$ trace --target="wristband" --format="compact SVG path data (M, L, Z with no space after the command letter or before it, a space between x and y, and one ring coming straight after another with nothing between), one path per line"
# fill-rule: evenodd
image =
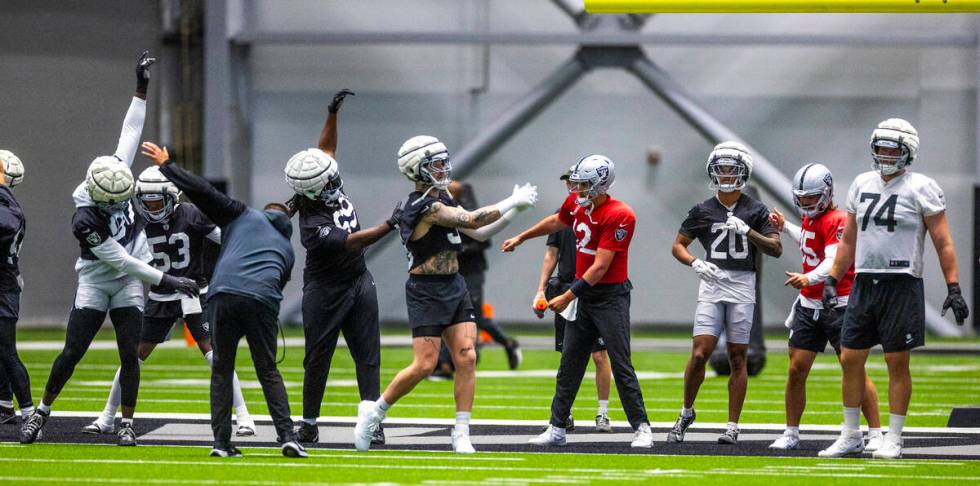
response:
M578 279L572 283L569 290L577 297L581 296L585 292L591 289L593 286L583 279Z
M836 287L838 280L832 276L828 276L825 280L824 282L825 286Z
M955 283L948 283L947 285L948 293L951 294L962 294L960 286L958 282L953 282Z

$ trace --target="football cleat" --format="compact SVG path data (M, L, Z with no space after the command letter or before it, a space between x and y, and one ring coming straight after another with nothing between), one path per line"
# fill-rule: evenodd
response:
M884 440L884 434L879 430L877 431L869 431L868 438L867 442L864 449L865 452L873 452L877 450L881 447Z
M386 443L386 439L382 423L378 427L373 436L371 442L372 445L383 445Z
M313 444L318 442L319 436L318 426L315 424L311 424L304 422L300 422L300 424L296 431L296 440L302 444Z
M799 435L783 432L785 433L772 443L769 445L769 449L782 450L793 450L798 448L800 441Z
M739 432L739 428L735 425L728 425L725 432L719 436L717 442L720 444L728 444L733 445L737 443Z
M216 445L211 449L209 456L212 457L233 458L237 458L242 457L242 453L237 447L229 445L227 446L220 446Z
M520 345L517 340L513 339L512 338L505 349L507 356L509 369L516 370L521 364L523 360L523 357Z
M240 437L251 436L255 436L256 430L254 422L250 420L244 421L245 420L238 422L238 424L236 432L236 436Z
M5 424L10 423L15 421L16 417L15 410L11 407L0 406L0 424Z
M282 455L286 457L297 458L306 458L309 456L304 447L294 440L283 443L281 449Z
M668 432L667 441L669 443L678 443L683 442L686 431L694 422L697 414L692 410L692 415L688 417L679 416L671 430Z
M560 429L558 429L553 426L549 425L547 429L542 433L539 436L529 439L528 443L533 445L544 446L566 446L566 438L564 433L559 432Z
M898 459L902 457L902 450L903 446L902 439L893 440L890 434L882 440L879 448L872 453L872 457L878 459Z
M454 452L458 454L472 454L476 452L472 444L468 433L460 432L455 426L452 433L452 444Z
M599 432L611 433L612 431L611 422L608 416L604 414L596 415L595 420L596 430Z
M355 426L354 433L354 441L356 450L363 452L369 450L375 432L380 425L383 419L377 412L375 402L366 400L359 403L358 410L358 420Z
M635 431L634 439L631 443L631 448L650 448L653 444L653 435L649 424L643 424Z
M30 444L41 438L42 434L42 429L46 423L50 416L50 412L46 413L38 409L36 409L29 419L23 425L20 436L20 443L25 444Z
M852 432L847 430L843 430L839 438L828 448L818 452L818 457L841 457L845 455L862 453L864 450L864 442L862 434L858 431Z
M132 426L132 423L124 422L120 425L118 433L118 445L123 446L137 446L137 439L136 434Z
M97 419L87 426L83 427L82 432L87 434L100 435L110 435L115 433L115 424L106 424Z

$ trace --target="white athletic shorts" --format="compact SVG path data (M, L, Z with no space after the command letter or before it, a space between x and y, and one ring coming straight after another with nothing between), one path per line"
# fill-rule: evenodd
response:
M748 344L752 327L755 303L703 302L698 302L696 309L695 323L693 332L694 336L705 335L720 336L723 329L725 330L727 343Z
M130 276L124 276L119 278L97 283L79 283L75 294L74 305L75 309L91 309L105 312L112 309L128 307L137 307L142 311L144 307L144 293L142 281Z

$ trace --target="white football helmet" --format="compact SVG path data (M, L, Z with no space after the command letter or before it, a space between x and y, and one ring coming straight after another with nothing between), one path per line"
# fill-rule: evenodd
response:
M597 154L592 154L584 157L576 164L568 178L569 192L577 195L575 202L581 206L588 206L592 204L592 200L602 194L606 194L615 182L615 165L608 157ZM588 184L587 189L581 190L581 184Z
M919 144L919 138L916 130L908 121L898 118L891 118L881 122L873 132L870 141L873 161L872 165L873 169L883 175L891 175L902 170L913 162L917 155ZM878 154L878 148L896 148L901 149L901 155L891 156Z
M811 219L823 213L832 205L834 185L832 174L828 168L821 164L808 164L797 171L792 180L792 190L794 203L801 213ZM816 203L804 206L799 198L817 195L821 196Z
M294 154L288 161L284 170L286 183L297 193L310 199L320 199L327 202L336 201L342 194L341 190L343 182L340 176L338 163L332 156L317 148L310 148Z
M132 173L128 166L114 156L100 156L93 160L87 171L86 178L86 187L92 201L101 209L108 211L118 211L125 210L133 193L134 187L134 181Z
M162 174L159 168L154 165L143 170L136 181L136 207L149 222L161 222L169 219L177 205L180 195L180 190ZM152 204L158 202L163 205Z
M23 181L24 173L24 167L22 161L13 152L6 150L0 150L0 161L2 161L3 169L7 183L11 188Z
M404 142L398 151L398 170L409 179L415 182L431 185L440 190L445 190L451 182L451 165L447 148L444 144L435 137L423 135L419 135L411 138ZM442 160L442 168L432 168L433 163Z
M709 186L712 190L724 192L732 192L740 190L746 185L752 173L753 167L753 158L748 149L740 143L732 141L726 141L715 146L710 153L706 163L706 172L710 179ZM731 182L721 183L722 178L731 179L735 176Z

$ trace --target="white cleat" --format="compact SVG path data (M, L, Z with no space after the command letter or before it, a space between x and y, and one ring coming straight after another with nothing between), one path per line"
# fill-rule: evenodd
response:
M785 433L772 443L769 445L769 449L782 450L793 450L797 449L800 443L799 437L800 436L784 432Z
M87 434L102 435L108 435L115 434L115 427L114 423L106 424L97 419L90 424L86 426L82 429L82 432Z
M473 454L476 452L472 444L468 433L461 433L454 427L452 434L452 444L454 452L458 454Z
M884 440L884 434L880 431L876 431L874 432L869 432L867 442L864 451L867 452L874 452L881 448L882 444Z
M634 439L631 443L631 448L651 448L653 444L653 434L649 424L641 424L639 428L635 431Z
M238 423L236 432L236 436L241 437L250 436L254 436L256 432L255 424L250 420L248 421L243 421Z
M872 453L872 457L878 459L898 459L902 457L902 448L903 446L901 438L894 440L889 436L883 439L879 448Z
M360 402L358 406L358 419L354 431L354 441L356 450L364 452L370 449L372 438L383 418L376 412L376 404L372 401L366 400Z
M864 443L863 436L859 431L853 432L845 430L837 440L828 448L820 451L818 454L819 457L840 457L852 454L858 454L864 451Z
M536 437L529 439L528 443L533 445L544 446L556 446L560 447L566 445L566 438L564 432L564 430L558 429L551 425L549 425L545 431Z

